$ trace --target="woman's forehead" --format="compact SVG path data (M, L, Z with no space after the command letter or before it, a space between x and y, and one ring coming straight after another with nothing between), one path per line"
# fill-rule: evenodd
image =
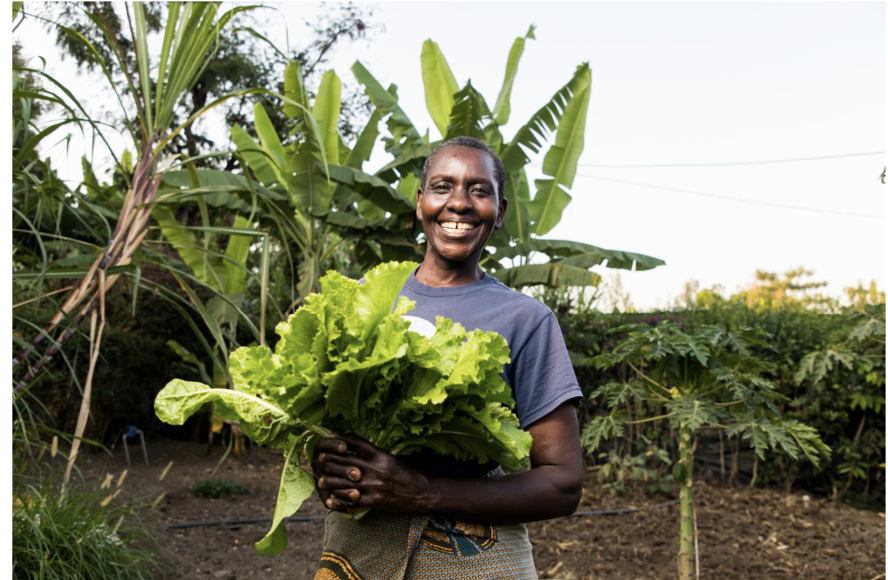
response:
M448 172L459 168L470 169L474 172L482 172L493 181L495 172L494 164L489 154L483 150L468 147L448 146L437 153L433 159L429 169L430 176L442 172Z

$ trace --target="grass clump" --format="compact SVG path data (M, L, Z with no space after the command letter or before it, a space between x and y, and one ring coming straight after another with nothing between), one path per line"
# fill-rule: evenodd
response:
M247 487L235 481L222 478L212 478L196 483L192 488L192 492L196 495L204 498L217 499L233 495L244 495L250 493Z
M94 579L141 580L155 577L154 571L160 563L155 557L156 551L147 549L137 540L151 539L144 525L127 509L113 505L112 495L101 492L88 493L69 487L64 494L53 482L41 488L32 486L20 489L13 494L13 579L39 578L45 580Z

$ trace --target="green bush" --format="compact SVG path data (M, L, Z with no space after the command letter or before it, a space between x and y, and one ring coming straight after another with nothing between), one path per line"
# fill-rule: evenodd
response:
M196 495L204 498L217 499L233 495L244 495L249 493L248 488L241 484L235 481L222 478L212 478L196 483L192 488L192 492Z
M671 320L690 332L704 325L719 324L732 331L747 327L761 329L770 335L767 347L755 347L755 356L773 367L767 376L786 399L778 405L785 418L799 420L815 428L833 452L832 460L819 469L779 457L758 465L758 481L788 489L798 486L820 494L841 497L867 507L885 506L884 459L885 437L884 385L885 379L884 336L852 341L852 333L866 315L884 330L885 306L879 305L833 313L816 312L797 305L790 305L754 308L735 302L713 303L708 308L640 313L600 313L588 304L579 306L564 293L539 296L556 312L582 388L587 397L599 387L610 382L624 382L630 370L619 366L605 372L589 365L590 358L613 349L626 336L621 327L637 323L655 325L664 320ZM813 353L821 353L818 360L825 372L819 380L797 379L803 360ZM588 421L601 412L596 403L587 399L580 405L581 421ZM824 354L838 350L851 356L846 366L840 359L823 362ZM630 431L626 434L627 452L641 435ZM700 440L713 452L718 451L718 439ZM668 436L655 442L672 453ZM728 455L736 442L726 441Z

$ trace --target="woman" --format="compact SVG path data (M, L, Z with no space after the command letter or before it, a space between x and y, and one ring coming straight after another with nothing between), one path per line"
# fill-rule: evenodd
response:
M396 457L357 437L337 434L318 443L313 468L321 498L331 511L326 521L324 551L316 579L427 578L537 578L524 522L567 516L575 511L582 493L582 463L575 406L581 394L556 319L549 309L536 300L505 287L483 271L478 262L489 236L502 225L507 203L504 192L505 171L494 151L477 139L462 137L442 143L426 160L417 197L417 218L422 222L427 242L425 259L400 292L418 305L409 315L434 324L436 314L455 320L470 330L477 328L501 333L510 345L512 362L504 368L504 377L512 387L521 426L533 436L529 471L505 475L495 463L481 466L431 454ZM340 515L362 506L372 510L358 521Z

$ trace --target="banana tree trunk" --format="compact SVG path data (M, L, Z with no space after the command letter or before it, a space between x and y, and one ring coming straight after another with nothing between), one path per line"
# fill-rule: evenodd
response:
M679 580L691 580L694 576L694 532L693 477L693 452L691 446L692 432L687 426L682 425L679 434L679 463L682 467L681 471L684 475L679 483L680 487L680 550L678 556L678 564Z

